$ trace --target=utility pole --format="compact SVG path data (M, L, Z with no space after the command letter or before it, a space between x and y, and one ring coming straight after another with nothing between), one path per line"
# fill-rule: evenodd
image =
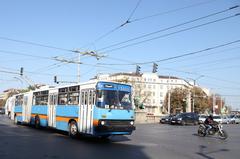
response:
M191 79L191 78L189 79L193 80L193 89L192 102L192 112L195 112L195 91L196 81L201 78L205 76L203 75L201 75L195 79Z
M64 58L55 57L54 59L57 61L68 63L72 63L77 64L77 82L80 82L80 64L82 64L80 60L81 55L84 56L90 56L94 57L98 60L103 57L106 57L106 55L100 55L96 53L93 51L88 51L82 52L78 50L73 50L71 51L78 54L78 59L77 61L64 59Z
M213 94L213 104L212 102L213 110L213 114L215 114L215 102L216 104L215 94Z
M78 65L77 63L78 67L78 71L77 69L78 75L77 74L78 79L77 77L77 82L80 83L80 59L81 55L82 54L78 53Z
M170 100L171 96L170 98L171 95L170 90L170 86L169 81L170 83L170 76L169 74L168 83L168 114L172 113L170 112L170 108L171 110L170 106L171 98Z

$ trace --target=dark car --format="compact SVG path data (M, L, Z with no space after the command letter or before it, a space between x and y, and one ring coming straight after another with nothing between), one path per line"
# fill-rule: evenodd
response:
M178 114L174 117L172 118L171 123L172 124L179 124L183 125L192 124L197 125L199 121L199 119L198 114L191 112L187 113L182 113Z
M5 114L5 109L1 107L0 110L0 114Z
M171 122L172 117L174 117L174 115L170 115L172 114L168 115L164 117L163 116L160 120L160 123L164 124L167 123L165 124L170 124Z

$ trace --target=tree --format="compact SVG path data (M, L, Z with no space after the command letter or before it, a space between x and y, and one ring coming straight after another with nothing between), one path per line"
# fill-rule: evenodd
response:
M187 89L183 88L176 88L171 90L170 89L171 104L170 109L170 113L176 114L177 113L182 112L186 112L187 103L186 102L187 96L189 92ZM167 110L168 102L168 94L170 93L167 93L167 94L164 101L164 106Z
M190 91L191 91L191 99L194 100L194 112L199 113L204 113L208 108L209 110L209 105L208 98L206 94L201 88L197 87L193 87ZM193 104L193 101L192 102Z

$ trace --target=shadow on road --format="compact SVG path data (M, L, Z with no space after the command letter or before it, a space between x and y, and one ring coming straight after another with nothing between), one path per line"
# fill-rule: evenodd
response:
M209 159L214 159L214 157L208 156L215 153L223 152L226 152L230 150L228 149L224 149L212 150L210 151L208 147L204 145L200 145L199 148L199 152L196 152L196 154L204 158Z
M9 127L9 125L1 125L2 129L9 130L6 132L15 132L11 135L7 135L3 138L1 140L0 146L3 147L0 151L0 159L21 158L36 158L50 159L48 158L60 159L73 158L71 159L85 158L83 159L97 158L132 159L132 158L143 159L149 159L150 157L144 152L145 146L139 145L132 143L128 136L114 136L107 139L103 139L95 137L80 136L74 139L70 138L66 132L61 131L53 129L47 129L43 128L39 130L29 126L18 125L13 127ZM14 153L9 152L14 150Z

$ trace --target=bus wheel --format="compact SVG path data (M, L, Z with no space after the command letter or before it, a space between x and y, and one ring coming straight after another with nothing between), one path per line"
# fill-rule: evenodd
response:
M38 128L36 129L40 128L40 120L39 116L35 116L35 128Z
M75 138L77 136L78 132L77 123L75 121L71 121L69 124L69 136L73 138Z

